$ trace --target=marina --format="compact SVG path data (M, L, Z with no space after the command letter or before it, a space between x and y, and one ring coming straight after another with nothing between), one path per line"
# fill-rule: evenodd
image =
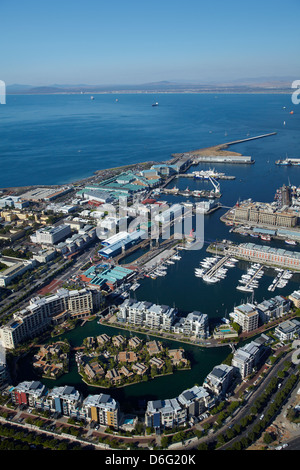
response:
M273 292L276 288L283 288L287 285L289 280L292 278L293 274L291 271L288 270L284 271L286 270L277 269L278 273L271 284L268 288L268 290Z
M254 289L258 288L259 284L257 279L260 279L263 275L263 267L259 264L252 264L251 263L250 268L247 269L247 273L246 275L242 275L242 278L238 281L243 285L238 285L236 288L241 291L248 292L254 292Z
M229 268L234 267L237 260L229 256L221 257L216 255L216 256L204 258L204 259L200 264L203 268L195 268L195 277L201 277L205 282L213 284L222 280L220 279L225 279L228 269Z

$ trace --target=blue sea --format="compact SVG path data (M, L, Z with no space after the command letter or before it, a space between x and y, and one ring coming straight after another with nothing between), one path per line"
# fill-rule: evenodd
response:
M294 177L294 170L287 173L281 169L276 172L274 160L287 156L300 157L300 114L296 106L291 103L291 95L224 94L121 94L96 94L93 101L88 94L76 95L7 95L7 105L0 105L0 162L1 166L0 187L57 184L69 183L92 175L96 170L151 160L160 161L169 159L172 153L183 152L234 140L270 132L277 132L277 136L232 147L232 150L252 156L256 162L254 167L240 170L249 179L249 194L255 181L256 190L261 183L264 191L273 191L277 174ZM158 101L160 106L152 107L153 101ZM292 108L295 115L289 114Z

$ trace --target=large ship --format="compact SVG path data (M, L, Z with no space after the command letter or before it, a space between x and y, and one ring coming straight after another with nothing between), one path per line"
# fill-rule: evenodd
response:
M300 159L298 158L287 158L283 160L282 159L275 161L276 166L277 165L286 166L296 166L300 165Z
M224 173L220 173L215 171L215 169L208 169L210 170L206 170L194 171L193 173L194 177L198 179L208 179L211 177L215 179L217 179L225 175Z

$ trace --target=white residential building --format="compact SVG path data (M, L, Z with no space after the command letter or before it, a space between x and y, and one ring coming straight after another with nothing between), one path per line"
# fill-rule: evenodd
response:
M200 338L204 339L208 337L209 333L209 325L208 318L207 314L203 314L197 311L192 311L194 312L189 313L186 317L182 318L172 327L172 331L176 333L181 333L187 335L191 337Z
M148 401L147 406L145 417L145 422L147 427L152 427L156 429L172 428L176 426L180 426L187 423L187 410L185 407L181 407L177 399L175 397L174 399L158 400L152 401Z
M72 386L63 386L61 387L56 387L50 390L44 402L44 409L61 414L66 416L70 416L76 418L80 418L79 411L82 401L82 397L80 393Z
M214 367L212 371L208 374L204 381L203 386L212 392L215 396L224 396L232 384L234 373L234 368L231 366L225 364L221 364Z
M282 296L277 296L268 300L265 300L255 306L259 314L259 317L262 323L267 323L272 320L280 317L290 310L291 302Z
M208 391L204 387L196 385L190 389L183 391L178 397L178 401L183 408L187 409L187 417L189 418L198 416L204 412L209 406L209 402L211 401L211 396Z
M233 321L239 324L242 328L242 332L250 332L254 330L258 327L259 314L254 305L249 303L248 303L235 307L233 312L229 314Z
M163 305L158 305L143 301L138 302L131 299L127 299L119 306L119 311L117 316L119 321L143 326L152 329L159 329L170 330L174 321L177 312L175 308Z
M261 335L261 337L254 340L242 347L236 350L233 356L232 362L232 366L237 369L242 379L250 375L254 369L260 361L266 350L265 343L269 340L265 335Z
M95 310L100 307L102 296L99 290L95 288L70 291L66 289L60 289L53 295L49 296L32 298L26 308L13 314L13 318L5 325L0 328L0 338L4 347L8 349L13 349L21 342L25 340L36 336L47 329L51 323L56 323L64 319L69 316L81 318L91 314Z
M286 341L291 340L298 337L300 333L300 324L299 320L295 319L291 319L293 320L288 320L278 325L275 329L274 334L278 337L280 341Z

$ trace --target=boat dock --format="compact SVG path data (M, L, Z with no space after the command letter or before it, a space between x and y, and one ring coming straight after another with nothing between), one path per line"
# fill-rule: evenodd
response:
M210 190L189 190L188 188L185 190L180 190L176 187L168 189L163 187L160 191L161 194L165 194L176 195L187 197L212 198L220 198L221 194L214 190L208 191Z
M225 145L229 146L242 143L249 141L255 140L259 139L264 138L275 135L278 133L276 132L271 132L273 133L268 133L256 136L250 137L243 139L230 142Z
M209 181L208 176L207 178L205 177L201 178L193 173L181 173L177 175L174 176L177 178L182 177L187 178L202 179L205 181ZM216 180L220 179L221 180L235 180L236 178L235 176L225 175L220 175L222 174L215 176L212 177Z
M172 156L176 158L187 159L193 159L193 164L196 164L200 162L212 162L219 163L242 164L252 164L256 162L249 156L245 156L238 154L229 154L229 152L224 152L224 150L233 145L244 143L250 141L264 138L276 135L277 131L260 135L237 140L221 144L215 146L183 153L179 154L173 154Z
M261 266L253 273L255 274L251 275L250 279L246 281L244 285L238 286L237 287L238 290L246 291L247 292L253 292L253 286L255 283L257 277L261 277L261 273L260 275L258 274L262 272L263 266Z
M225 263L230 259L230 255L227 255L223 257L215 264L205 273L205 277L206 279L210 279L214 277L214 276L218 271L218 270L222 268Z
M280 288L285 287L288 282L288 281L293 275L293 274L291 271L287 270L276 269L278 270L278 274L277 275L271 284L268 288L269 291L273 291L277 288Z

